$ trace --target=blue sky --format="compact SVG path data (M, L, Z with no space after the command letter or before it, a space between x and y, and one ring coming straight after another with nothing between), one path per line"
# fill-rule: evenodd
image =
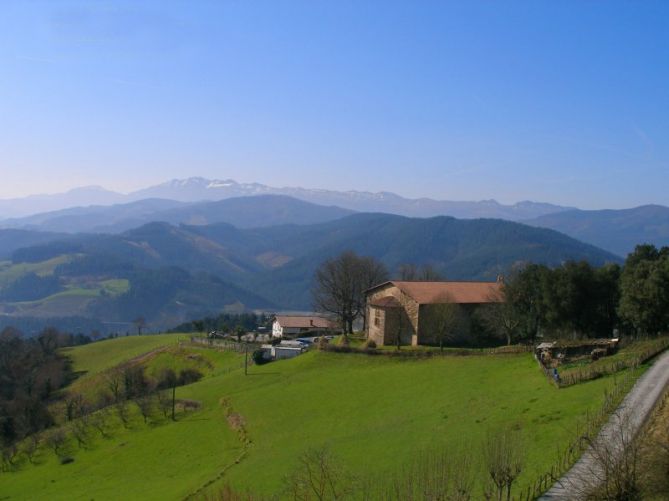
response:
M529 199L592 208L617 208L669 200L669 2L560 1L494 2L291 1L43 2L3 1L0 22L0 199L96 184L124 192L173 178L200 176L287 186L396 192L406 196L464 200L495 199L506 203Z

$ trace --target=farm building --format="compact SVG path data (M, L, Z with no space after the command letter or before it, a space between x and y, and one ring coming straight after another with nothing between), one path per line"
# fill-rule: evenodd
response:
M260 349L263 353L263 357L266 361L287 359L289 358L293 358L305 352L306 349L304 345L300 343L289 341L283 341L277 345L268 344L262 345Z
M440 305L455 304L461 306L464 312L469 313L481 305L502 302L502 278L494 282L462 282L448 281L444 282L390 281L376 286L366 291L367 337L378 345L396 344L399 338L399 344L409 345L426 345L437 344L434 333L434 322L440 311Z
M272 329L272 337L279 338L295 336L295 337L309 333L317 335L333 330L335 326L331 321L323 317L315 316L280 315L276 315L273 322Z

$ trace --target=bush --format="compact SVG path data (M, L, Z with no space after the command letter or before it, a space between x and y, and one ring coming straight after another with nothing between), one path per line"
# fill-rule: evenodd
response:
M180 385L185 385L193 383L198 381L204 376L201 372L195 369L187 369L180 370L179 381Z
M70 464L74 462L74 458L70 456L65 456L61 458L60 459L60 464L63 465Z
M370 339L369 339L363 344L363 348L366 349L376 349L377 347L377 345L374 340Z
M265 356L265 350L260 349L253 351L252 358L253 362L257 365L262 365L267 363L271 360L268 360Z

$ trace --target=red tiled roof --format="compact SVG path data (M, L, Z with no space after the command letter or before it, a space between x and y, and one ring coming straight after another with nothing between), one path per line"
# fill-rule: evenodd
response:
M316 316L279 315L278 315L275 318L283 328L332 328L333 324L327 319L322 317Z
M391 284L397 287L420 304L437 304L447 302L451 302L459 304L477 304L502 302L502 282L429 282L407 281L392 281L372 288L370 292L383 285Z

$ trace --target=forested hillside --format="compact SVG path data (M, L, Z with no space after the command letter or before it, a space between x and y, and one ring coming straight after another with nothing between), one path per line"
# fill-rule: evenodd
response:
M595 210L591 211L577 210L570 210L546 215L527 221L531 225L553 229L583 241L600 247L623 257L633 251L636 245L646 243L660 247L669 245L669 208L658 205L647 205L635 208L620 210Z
M381 214L356 214L336 220L312 225L285 225L266 228L242 229L226 224L192 226L151 223L119 235L83 234L62 237L56 240L15 250L0 269L0 311L6 315L39 317L78 316L95 318L111 322L131 322L138 317L145 318L154 327L163 328L191 318L221 311L240 311L252 309L310 309L312 280L315 269L324 260L346 250L378 258L394 275L402 264L429 265L448 279L493 279L517 263L528 261L554 266L568 260L586 260L595 265L618 261L616 256L553 231L499 220L458 220L447 216L423 219Z

